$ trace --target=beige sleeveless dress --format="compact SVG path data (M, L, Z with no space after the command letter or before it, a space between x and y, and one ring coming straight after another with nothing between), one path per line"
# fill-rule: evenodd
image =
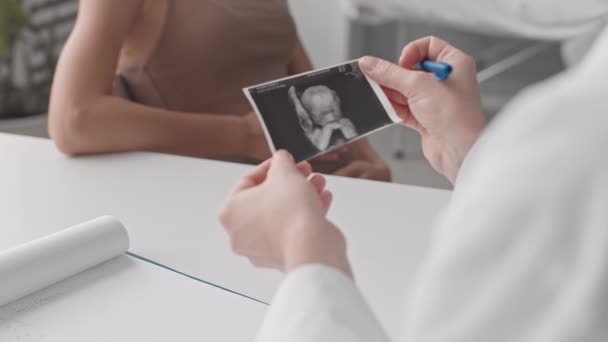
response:
M295 24L289 12L286 0L170 0L164 30L154 51L142 65L132 65L119 71L119 77L127 86L130 100L146 105L180 112L241 115L251 112L252 108L243 93L241 88L288 76L288 64L296 47L297 35ZM312 164L316 172L330 173L352 161L356 157L349 151L336 162L316 162Z
M244 114L252 110L242 91L243 87L287 76L288 63L292 56L297 40L296 29L285 0L171 0L163 32L156 48L145 63L129 67L119 72L129 89L131 99L136 102L156 107L182 112L224 114Z

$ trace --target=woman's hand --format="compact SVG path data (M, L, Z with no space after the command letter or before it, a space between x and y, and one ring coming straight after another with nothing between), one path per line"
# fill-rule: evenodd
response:
M273 158L261 164L251 173L242 178L230 195L220 215L220 221L230 236L232 248L237 255L246 256L255 266L275 268L287 272L305 264L318 263L339 269L350 275L350 268L347 261L345 241L338 229L325 218L332 200L332 193L325 189L326 181L322 175L311 175L312 171L308 162L296 166L292 156L286 152L278 151Z
M347 145L354 153L350 162L346 164L339 169L333 172L333 174L339 176L391 182L391 173L389 168L385 161L377 154L366 139L359 139Z
M474 59L443 41L433 37L426 37L410 43L404 48L400 60L400 66L372 57L365 57L360 60L361 69L372 79L381 85L406 126L417 130L422 138L423 152L435 170L443 174L453 183L456 179L461 165L468 152L479 136L485 125L485 119L481 109L481 104ZM429 59L449 63L454 67L454 71L447 80L437 81L432 74L413 69L414 64L425 59Z
M374 162L366 160L355 160L337 171L333 174L337 176L383 181L391 181L391 176L390 171L387 165L382 161Z

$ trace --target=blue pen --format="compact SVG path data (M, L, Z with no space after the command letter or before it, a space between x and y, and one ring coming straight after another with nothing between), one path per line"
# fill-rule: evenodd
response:
M453 70L453 68L450 64L428 60L424 60L421 62L417 63L414 67L425 71L433 73L438 80L443 80L447 79Z

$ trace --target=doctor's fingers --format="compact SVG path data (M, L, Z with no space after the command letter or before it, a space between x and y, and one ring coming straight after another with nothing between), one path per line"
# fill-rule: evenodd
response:
M296 166L297 168L304 177L308 178L312 173L312 167L310 163L306 162L301 162Z
M321 202L323 209L325 215L330 208L333 198L333 194L326 188L327 184L326 178L322 175L318 174L314 174L309 180L310 183L313 187L318 195Z
M327 184L325 177L319 174L315 174L309 179L309 183L313 186L316 191L318 195L321 195L323 191L324 191Z
M434 87L436 82L430 74L423 72L409 70L382 59L366 56L361 59L359 63L362 69L366 74L370 78L383 87L395 90L406 98L412 97L416 93L431 91Z
M288 152L284 150L278 150L274 155L271 160L270 167L268 173L268 177L273 178L277 178L279 179L286 175L297 175L306 178L310 175L308 174L304 175L297 165L296 165L294 157Z
M327 190L323 190L320 195L321 204L322 204L323 212L326 216L330 208L333 201L333 194L331 191Z
M393 89L382 86L382 89L386 95L388 99L392 102L403 106L407 106L408 105L408 101L406 97L404 95L397 91Z
M415 64L426 59L451 63L456 65L463 62L473 61L473 58L450 44L436 37L428 36L414 41L406 45L402 51L399 63L403 68L413 69Z
M259 165L255 167L253 171L250 172L241 178L237 183L231 194L235 194L239 192L243 191L263 183L267 176L267 174L270 168L272 159L268 159Z
M395 90L389 88L383 87L383 91L384 91L396 112L401 119L404 125L413 129L418 129L419 125L417 120L412 113L408 103L408 99L402 94Z
M272 158L265 161L254 168L254 170L244 176L239 180L231 193L232 195L259 185L263 183L266 179L272 163ZM302 162L297 165L296 168L306 179L312 174L312 169L311 165L307 162Z
M403 105L399 103L391 101L393 107L401 119L401 124L407 127L415 130L421 132L422 127L418 121L412 113L408 105Z

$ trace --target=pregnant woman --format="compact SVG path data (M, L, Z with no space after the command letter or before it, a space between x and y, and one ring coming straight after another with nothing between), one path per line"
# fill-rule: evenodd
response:
M129 0L81 0L77 22L60 58L53 85L49 113L49 132L60 150L69 155L143 150L243 162L258 163L270 155L261 127L241 91L243 87L310 70L311 64L297 36L296 28L285 0ZM317 171L347 176L389 181L390 175L386 165L365 141L357 141L344 149L324 156L313 163Z

